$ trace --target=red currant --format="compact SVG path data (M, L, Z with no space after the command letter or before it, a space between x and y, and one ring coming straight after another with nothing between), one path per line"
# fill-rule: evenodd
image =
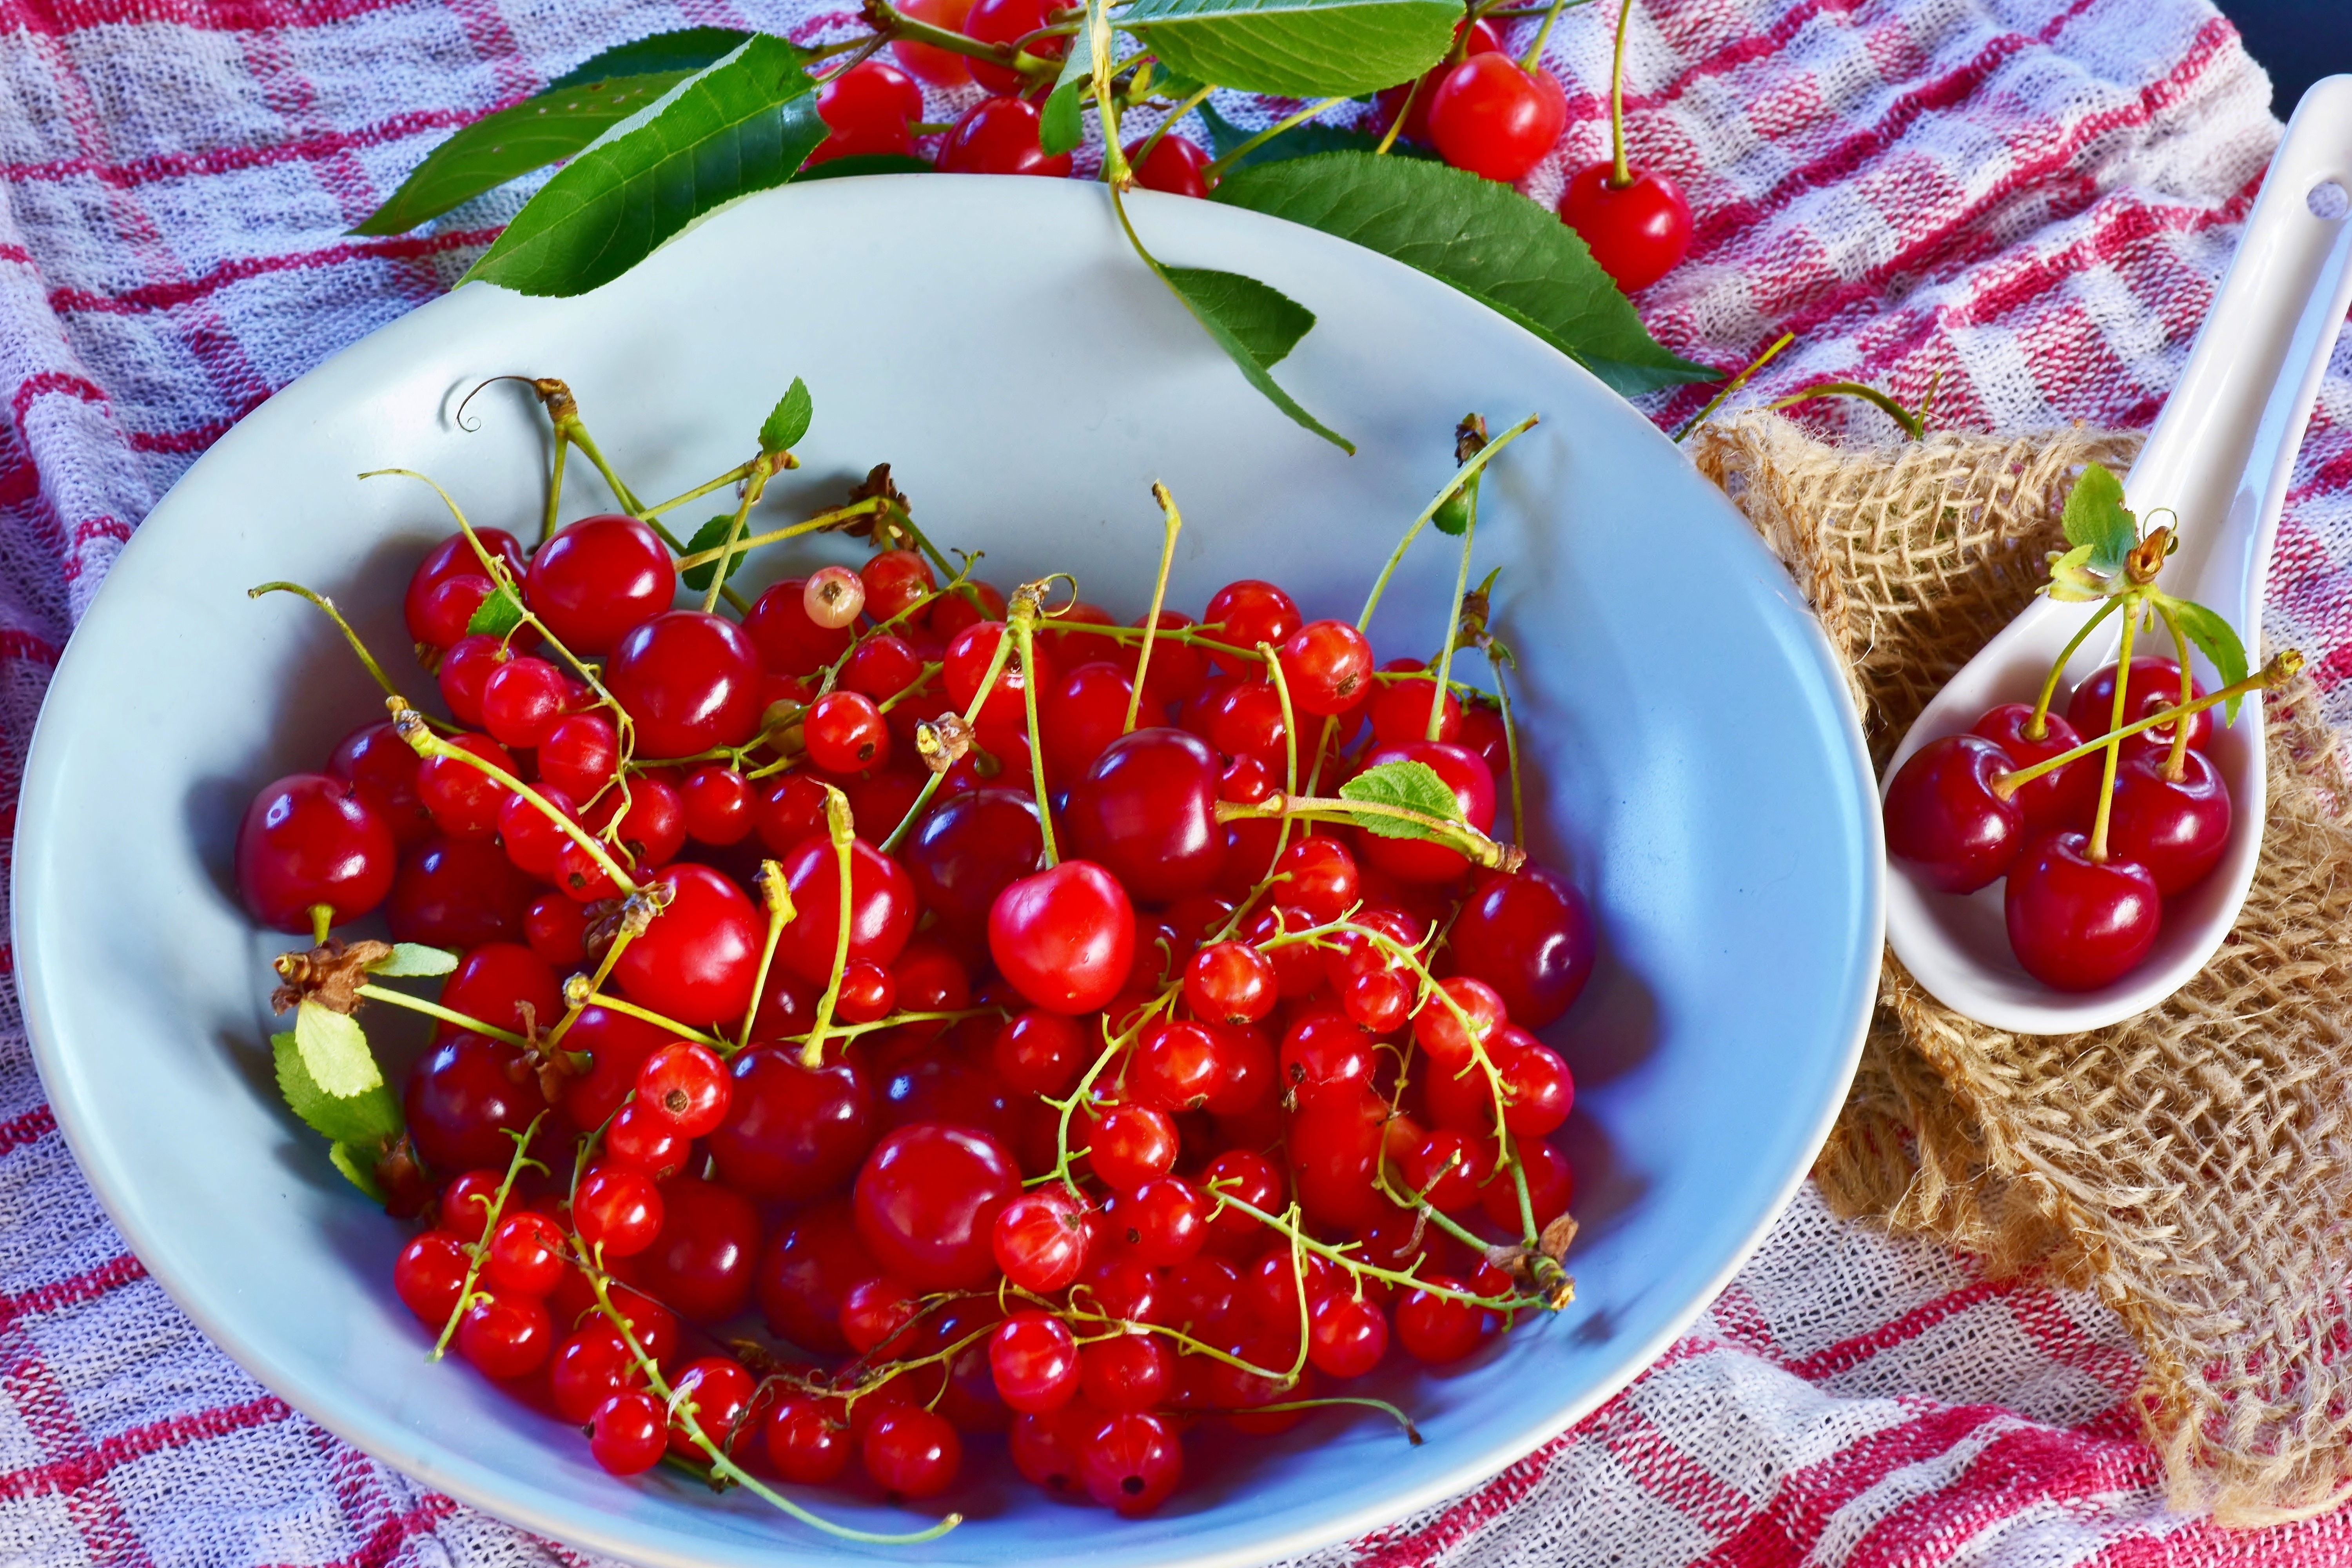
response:
M935 1496L953 1483L961 1463L961 1446L954 1428L946 1419L929 1409L913 1405L890 1405L875 1416L860 1442L860 1454L868 1474L886 1490L907 1499Z
M573 1198L574 1223L583 1242L610 1258L629 1258L651 1247L661 1230L665 1214L662 1197L652 1180L639 1170L609 1162L593 1169L583 1178Z
M1319 1298L1310 1306L1307 1352L1310 1363L1333 1377L1347 1378L1360 1376L1373 1370L1385 1353L1389 1338L1389 1321L1378 1304L1342 1289Z
M1059 1320L1043 1311L1025 1310L1015 1313L998 1327L989 1344L989 1359L995 1388L1004 1402L1017 1411L1040 1414L1065 1406L1078 1392L1080 1352L1067 1327Z
M1396 1308L1395 1334L1411 1354L1430 1364L1446 1364L1461 1360L1476 1349L1485 1333L1481 1310L1452 1296L1441 1295L1430 1289L1415 1289L1405 1296ZM1458 1292L1466 1289L1462 1281L1444 1275L1426 1276L1428 1285Z
M413 1237L404 1247L394 1264L394 1293L422 1322L437 1331L458 1306L469 1261L457 1237L440 1232L431 1232Z
M1369 698L1372 689L1373 657L1369 641L1353 624L1336 620L1321 620L1303 626L1281 645L1279 652L1285 680L1295 709L1314 715L1339 714L1354 708Z
M722 847L740 842L751 833L754 825L752 788L742 773L720 763L709 763L689 773L677 789L686 837L698 842Z
M786 1394L767 1414L763 1435L770 1463L785 1480L803 1485L824 1485L839 1479L851 1458L851 1436L846 1419L828 1403L804 1394Z
M498 1381L511 1381L535 1371L545 1362L551 1349L552 1325L546 1306L536 1297L495 1288L480 1290L461 1317L456 1341L460 1354L485 1375Z
M665 1407L646 1393L632 1390L613 1394L595 1412L591 1421L590 1453L604 1470L617 1477L641 1474L659 1462L667 1447L667 1424Z
M1077 1277L1087 1259L1087 1237L1079 1204L1057 1184L1025 1192L1009 1201L998 1214L992 1229L992 1253L998 1266L1013 1284L1036 1295L1050 1295L1064 1289Z

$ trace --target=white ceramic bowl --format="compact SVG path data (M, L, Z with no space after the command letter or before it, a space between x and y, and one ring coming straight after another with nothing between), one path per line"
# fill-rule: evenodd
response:
M1321 318L1278 374L1305 404L1362 447L1349 459L1262 403L1123 246L1099 187L1056 181L919 176L795 185L732 208L596 295L556 302L469 287L379 331L269 400L199 461L132 539L59 665L23 792L14 882L18 981L45 1082L84 1171L149 1269L231 1356L325 1426L436 1487L564 1542L649 1563L768 1564L857 1555L1102 1568L1258 1562L1361 1532L1481 1479L1591 1410L1666 1348L1758 1242L1812 1161L1847 1085L1872 1001L1883 928L1878 811L1862 742L1823 643L1787 578L1730 508L1636 412L1534 337L1418 272L1306 229L1205 203L1139 196L1138 220L1166 258L1266 279ZM1309 615L1354 614L1382 555L1450 468L1450 428L1465 411L1545 419L1489 471L1478 567L1504 562L1497 625L1517 651L1537 849L1591 892L1605 945L1593 986L1552 1035L1581 1080L1576 1114L1560 1136L1580 1177L1577 1304L1440 1376L1393 1369L1377 1382L1416 1413L1429 1441L1413 1449L1381 1419L1326 1413L1275 1441L1192 1439L1184 1489L1144 1522L1048 1502L983 1446L953 1498L970 1522L914 1552L859 1553L736 1495L719 1499L667 1475L621 1485L597 1472L577 1435L517 1406L459 1365L423 1365L424 1337L387 1284L404 1229L359 1201L278 1101L268 1077L266 960L284 942L254 931L235 900L228 851L244 803L269 777L320 764L336 737L378 710L375 693L323 619L290 597L247 602L247 585L292 577L333 594L415 691L397 605L417 552L451 526L428 489L357 472L397 464L434 473L480 523L532 524L547 449L539 416L518 387L484 393L472 435L451 421L466 389L500 372L567 377L601 443L644 493L669 493L742 459L763 413L795 373L814 390L816 418L778 513L817 505L887 458L934 538L986 551L998 583L1062 568L1121 616L1142 608L1160 533L1147 485L1167 480L1187 516L1170 603L1196 608L1221 582L1252 574L1290 584ZM1450 544L1432 533L1409 560L1372 626L1383 657L1433 650L1454 574ZM851 1494L822 1504L866 1527L904 1528L908 1515ZM604 500L575 458L572 513Z

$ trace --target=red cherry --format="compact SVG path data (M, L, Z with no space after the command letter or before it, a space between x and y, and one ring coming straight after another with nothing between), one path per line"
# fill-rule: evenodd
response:
M836 1197L800 1210L775 1236L760 1258L754 1288L761 1313L772 1331L803 1348L821 1354L844 1354L850 1348L837 1327L843 1302L853 1287L881 1273L859 1237L849 1202Z
M1927 886L1949 893L1971 893L2007 874L2026 842L2023 810L2014 799L2003 799L1993 791L1994 781L2015 768L2007 752L1979 735L1942 736L1926 744L1903 764L1889 787L1883 808L1888 854L1908 864Z
M1286 733L1280 693L1268 681L1241 680L1227 685L1205 709L1205 738L1228 757L1255 759L1266 768L1270 781L1280 778L1286 761Z
M987 98L969 108L956 120L942 142L937 163L940 172L978 174L1027 174L1057 177L1066 175L1072 167L1070 154L1045 155L1040 142L1040 110L1024 99Z
M996 1274L991 1242L997 1212L1021 1190L1019 1172L1010 1154L994 1139L967 1129L917 1122L886 1135L868 1157L856 1180L853 1200L860 1237L877 1265L919 1289L972 1289L988 1283Z
M765 929L744 893L718 871L696 864L680 864L662 871L652 883L667 890L670 901L614 963L613 977L624 995L656 1013L688 1025L739 1025L750 1005Z
M1048 25L1051 0L975 0L966 16L962 31L974 39L986 44L1012 44ZM975 58L968 63L972 79L993 95L1019 93L1027 83L1018 72L1000 65ZM1041 59L1060 59L1067 47L1066 38L1051 37L1034 40L1024 46L1024 51Z
M1179 730L1156 727L1138 730L1110 743L1071 792L1067 814L1071 841L1078 853L1108 868L1138 898L1156 904L1207 889L1223 863L1226 835L1214 815L1220 784L1217 756L1202 740Z
M1081 777L1122 732L1132 689L1131 676L1114 662L1098 659L1077 665L1040 693L1040 724L1049 779L1065 784Z
M551 1027L564 1013L559 984L551 967L528 948L513 943L489 943L466 953L445 983L438 1002L442 1007L498 1028L522 1033L531 1023L542 1029ZM444 1038L459 1032L457 1026L444 1022L436 1026L436 1036Z
M582 1010L563 1040L565 1049L587 1052L592 1061L588 1074L572 1080L565 1093L565 1110L576 1125L589 1129L602 1124L633 1098L644 1060L672 1037L669 1031L624 1013L593 1004Z
M1448 947L1462 973L1487 983L1502 999L1510 1017L1526 1028L1542 1028L1562 1016L1581 992L1592 971L1596 947L1593 921L1583 898L1565 878L1530 862L1516 874L1481 873L1461 911Z
M2175 660L2158 657L2140 657L2133 658L2124 716L2126 725L2180 705L2180 668ZM2084 742L2110 732L2118 668L2112 663L2101 668L2076 688L2068 704L2067 718ZM2166 725L2145 731L2125 742L2126 754L2137 750L2168 751L2174 738L2173 726ZM2200 750L2210 744L2214 721L2210 708L2189 718L2189 747ZM2191 697L2206 695L2206 688L2191 679Z
M752 737L761 718L759 655L750 638L732 621L698 611L669 611L631 628L616 643L604 676L605 686L635 723L638 755L679 759L717 747L740 744Z
M575 654L600 655L612 651L627 631L667 609L677 591L676 570L667 548L647 524L633 517L607 513L581 520L561 529L534 552L523 586L530 608L560 642Z
M947 89L971 82L967 56L934 46L900 39L893 42L891 48L898 62L919 80ZM970 8L969 0L909 0L898 7L904 14L946 30L961 32Z
M908 153L911 147L910 121L921 119L923 109L921 89L907 72L883 60L869 58L832 77L818 89L816 110L830 133L809 158L813 165L844 154Z
M2021 785L2012 795L2022 813L2028 834L2087 826L2095 815L2103 766L2095 753ZM2033 710L2029 703L2006 703L1988 710L1972 728L1972 732L1993 742L2021 770L2075 748L2082 740L2071 723L2055 712L2044 713L2042 735L2037 739L2027 734Z
M743 620L742 630L751 640L766 669L780 675L797 676L808 674L832 663L849 648L855 633L852 626L820 627L808 617L804 603L805 579L793 578L778 582L763 593Z
M453 840L436 837L413 847L402 858L385 912L393 940L462 949L519 936L523 911L534 893L530 883L497 845L487 840Z
M999 1268L1014 1285L1037 1294L1049 1296L1068 1287L1077 1277L1086 1261L1088 1246L1082 1207L1059 1183L1016 1195L999 1211L992 1228L992 1253Z
M681 1175L661 1184L663 1222L652 1246L637 1256L639 1284L689 1321L707 1324L721 1322L740 1313L750 1302L761 1229L758 1213L748 1199L727 1187Z
M1470 57L1446 73L1431 100L1428 121L1431 138L1448 164L1496 180L1514 183L1526 175L1558 142L1566 122L1566 98L1558 81L1543 69L1527 70L1508 55L1498 51Z
M582 713L563 719L551 730L536 753L541 781L560 787L575 801L592 799L616 774L618 761L618 736L612 721L604 713Z
M1000 1325L989 1342L989 1359L995 1388L1004 1402L1017 1411L1040 1413L1061 1408L1077 1394L1079 1380L1079 1352L1068 1328L1059 1320L1043 1311L1024 1310L1015 1313Z
M1206 169L1211 160L1209 154L1195 143L1172 132L1162 135L1139 163L1133 163L1140 140L1125 147L1139 184L1147 189L1192 197L1205 197L1208 191Z
M592 1456L607 1473L625 1477L643 1473L657 1464L667 1448L667 1425L665 1406L646 1393L631 1390L614 1394L594 1413L591 1422L590 1446Z
M1468 825L1483 832L1493 826L1495 808L1494 778L1475 753L1448 742L1409 741L1378 747L1365 758L1367 769L1397 761L1416 761L1430 766L1451 789ZM1363 858L1390 876L1410 882L1444 882L1458 877L1470 864L1459 852L1431 841L1387 837L1365 833L1358 842Z
M1428 117L1430 105L1439 86L1452 68L1452 61L1442 61L1419 79L1417 92L1413 82L1401 83L1381 90L1377 99L1377 116L1382 134L1402 111L1406 117L1399 134L1404 140L1426 143L1429 140ZM1483 18L1470 25L1467 43L1462 42L1463 25L1456 23L1455 38L1467 57L1502 50L1502 38L1493 24ZM1407 94L1412 94L1408 108Z
M425 556L410 580L404 601L404 619L413 642L445 648L464 636L466 626L480 598L491 591L487 571L472 542L461 532L446 537ZM520 581L525 569L524 558L515 537L501 529L475 529L475 536ZM479 584L479 595L467 602L461 596L433 601L435 591L454 579L472 579Z
M1434 679L1424 678L1380 682L1370 705L1370 717L1375 740L1382 745L1423 740L1426 735L1430 708L1437 690ZM1437 740L1452 742L1459 738L1464 717L1459 702L1450 691L1445 696ZM1415 669L1423 668L1418 661L1407 661Z
M415 789L421 758L399 735L389 721L381 721L355 730L339 743L327 766L328 774L351 782L354 792L380 815L397 843L403 849L432 835L433 826Z
M2223 778L2204 754L2192 749L2183 752L2183 775L2178 782L2165 776L2169 753L2149 750L2127 756L2119 766L2111 811L2109 840L2112 855L2147 867L2166 899L2187 890L2208 876L2227 847L2232 815L2231 795Z
M709 1137L709 1149L724 1181L748 1195L763 1200L807 1201L835 1188L855 1172L873 1143L878 1127L874 1099L863 1070L848 1060L830 1060L813 1069L801 1066L799 1047L761 1045L737 1055L731 1065L734 1086L726 1119Z
M514 1140L547 1105L535 1078L520 1068L520 1054L515 1047L478 1035L460 1034L440 1043L412 1070L404 1098L410 1135L428 1166L442 1171L460 1171L472 1167L505 1168L517 1152Z
M1110 1000L1128 973L1132 959L1135 921L1126 890L1109 871L1089 860L1073 859L1009 884L994 901L988 921L989 950L1001 973L1031 1005L1073 1016L1096 1010Z
M254 917L277 931L307 935L312 931L311 907L327 905L330 924L341 924L372 911L392 892L399 854L388 822L353 784L323 774L297 774L277 781L257 793L240 824L234 857L240 892Z
M793 848L781 860L796 914L782 929L775 961L792 973L819 986L830 983L839 938L841 905L839 853L825 837L814 836ZM847 956L887 966L904 950L918 916L913 888L904 868L862 839L851 845L851 913Z
M1569 177L1559 204L1559 216L1582 237L1595 260L1628 295L1647 288L1675 268L1687 250L1693 228L1689 205L1675 184L1656 171L1637 171L1629 185L1615 185L1613 163L1604 161L1581 167Z
M2161 898L2155 877L2143 866L2111 856L2104 864L2089 859L2087 837L2077 831L2049 834L2027 847L2009 871L2003 904L2011 950L2030 975L2054 988L2070 991L2094 990L2123 977L2145 957L2160 927Z

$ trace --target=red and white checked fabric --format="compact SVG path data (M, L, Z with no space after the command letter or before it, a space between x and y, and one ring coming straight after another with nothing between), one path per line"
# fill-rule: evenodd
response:
M1629 111L1635 149L1683 182L1697 211L1692 258L1641 302L1664 341L1727 368L1789 328L1801 342L1758 381L1751 400L1832 377L1871 381L1915 402L1937 373L1940 421L2011 431L2071 419L2144 425L2174 381L2276 139L2263 79L2207 0L1642 0L1631 37ZM619 40L677 25L768 26L805 40L840 34L848 16L773 0L0 0L0 797L8 806L49 667L125 537L194 455L258 402L326 355L446 288L520 199L494 194L415 237L342 238L439 136ZM2352 1561L2352 1518L2237 1535L2166 1510L2130 1403L2139 1363L2116 1318L2085 1294L1984 1282L1967 1260L1831 1220L1809 1188L1737 1281L1661 1362L1587 1423L1475 1492L1311 1561L1320 1564L2118 1564ZM209 1346L122 1247L55 1131L10 1002L0 1001L0 1564L538 1565L573 1558L408 1482L310 1426ZM2271 636L2309 651L2337 723L2352 716L2352 351L2337 355L2297 468L2273 577ZM1570 94L1568 143L1528 184L1539 198L1605 145L1609 19L1601 5L1563 16L1547 54ZM1653 400L1662 422L1685 417L1706 395L1694 388ZM1234 103L1233 116L1259 125L1282 104Z

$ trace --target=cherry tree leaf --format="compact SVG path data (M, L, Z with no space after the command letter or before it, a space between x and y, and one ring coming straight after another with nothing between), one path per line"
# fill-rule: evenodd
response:
M1396 761L1371 768L1341 784L1339 794L1345 800L1407 808L1444 821L1466 822L1457 798L1441 776L1426 763L1415 761ZM1362 813L1354 817L1356 826L1378 836L1397 838L1426 839L1437 837L1433 829L1419 822L1372 813Z
M923 174L934 172L933 164L910 154L888 153L852 153L832 158L823 163L809 164L793 174L791 184L877 174Z
M750 32L720 26L701 26L661 32L602 51L550 83L548 92L621 77L660 72L688 74L710 66L744 44L753 36Z
M1360 96L1421 75L1445 53L1463 12L1452 0L1137 0L1118 15L1118 25L1137 36L1172 73L1246 91L1303 99Z
M478 606L467 624L467 632L468 636L478 635L503 637L521 625L523 618L522 605L509 584L500 584Z
M385 1200L385 1195L373 1177L371 1161L365 1151L344 1142L336 1142L330 1146L329 1160L353 1185L373 1201L382 1205Z
M762 453L780 454L793 447L805 437L813 419L813 399L802 377L795 376L787 390L763 423L758 435Z
M435 148L382 205L349 233L377 237L403 233L510 180L581 153L614 124L644 109L693 74L697 66L565 85L472 121Z
M2090 552L2080 564L2103 577L2115 577L2123 572L2127 555L2139 540L2136 517L2124 504L2125 495L2121 480L2100 463L2088 463L2067 499L2062 523L2067 542Z
M1652 339L1631 304L1591 256L1582 240L1550 211L1507 185L1433 162L1342 151L1234 168L1221 182L1213 199L1307 225L1381 253L1439 279L1523 326L1626 395L1689 382L1719 380L1721 373L1675 355Z
M698 529L688 543L685 555L721 547L727 541L734 521L732 513L714 515ZM698 592L707 590L719 563L713 561L683 570L679 576L688 588ZM747 555L740 552L729 559L727 575L730 580L743 564Z
M805 53L781 38L759 33L716 64L683 81L652 105L615 125L553 176L460 280L495 282L530 296L579 295L619 276L697 219L742 196L787 182L827 132L814 110Z
M324 1094L344 1100L383 1086L383 1081L362 1029L353 1018L310 999L299 1006L293 1036L299 1061L312 1083Z
M1299 425L1353 455L1354 444L1322 425L1274 380L1269 372L1314 324L1314 314L1269 286L1241 275L1210 269L1161 267L1160 270L1172 290L1256 389Z
M418 943L402 942L394 944L392 953L369 967L369 973L388 977L412 977L433 976L449 973L457 966L458 955L444 949Z
M331 1142L374 1146L397 1134L403 1127L399 1109L387 1086L380 1080L369 1089L349 1096L331 1095L320 1088L308 1068L295 1031L274 1034L271 1041L277 1081L289 1107L304 1123Z
M2234 685L2248 679L2249 658L2238 634L2225 618L2204 605L2167 595L2161 600L2186 636L2210 661L2224 685ZM2223 704L2227 721L2234 723L2242 698L2233 696Z
M1382 137L1381 133L1328 125L1316 120L1301 123L1242 154L1234 166L1244 167L1337 151L1375 152ZM1255 134L1223 118L1209 101L1198 105L1198 112L1209 132L1213 153L1221 157L1232 153ZM1437 156L1434 151L1402 139L1393 143L1388 155L1433 161Z

